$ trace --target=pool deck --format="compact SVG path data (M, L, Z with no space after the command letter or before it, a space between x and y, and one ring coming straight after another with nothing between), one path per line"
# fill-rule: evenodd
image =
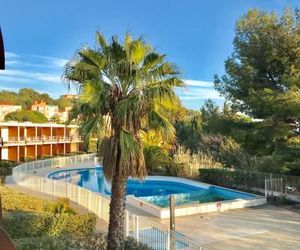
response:
M233 250L244 249L242 250L259 249L300 249L300 239L299 235L300 229L300 209L288 207L269 205L263 205L263 206L233 210L229 210L222 213L215 213L200 215L196 215L176 218L176 230L191 238L193 240L199 243L204 247L211 250L228 249ZM168 226L169 220L163 220L162 223Z
M300 249L300 239L299 235L300 229L300 206L276 206L268 204L262 206L232 210L222 212L201 214L176 218L176 230L198 243L203 247L209 250L230 249L236 250L245 249L265 249L269 250L282 249ZM67 166L64 168L58 168L54 170L53 168L38 170L35 174L40 176L44 176L56 170L62 170L70 168L86 168L93 167L93 162L80 163L76 166ZM128 205L127 209L136 214L169 226L169 219L160 220L140 210ZM53 199L53 197L26 189L22 187L21 192L39 196L42 198ZM97 220L97 227L98 231L105 231L107 227L107 223L101 220ZM82 213L88 212L85 209L75 204L72 204ZM7 186L18 189L17 185L11 183Z

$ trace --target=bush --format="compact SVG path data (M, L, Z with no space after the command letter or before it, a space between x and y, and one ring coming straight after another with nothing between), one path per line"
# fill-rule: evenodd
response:
M237 170L223 169L199 169L199 180L211 184L223 186L231 188L238 188L248 190L248 188L252 187L264 189L265 182L265 178L270 178L268 173Z
M2 200L3 208L4 212L14 211L33 212L41 212L45 211L45 207L49 206L50 202L47 201L33 196L23 194L19 192L10 189L5 186L0 186L0 192L2 196Z
M4 160L0 160L0 169L7 168L5 169L9 169L17 165L17 163L13 161Z
M17 250L58 250L62 249L65 250L105 250L107 244L106 237L104 234L99 233L91 235L82 238L80 237L70 237L62 236L58 237L46 236L35 238L23 238L14 240ZM136 242L133 238L128 238L125 242L124 250L150 250L149 246Z
M17 250L61 250L59 249L69 250L76 249L70 244L72 243L69 237L60 237L42 236L44 237L29 238L25 238L15 239L14 242L15 245Z
M212 157L209 156L201 152L197 153L192 153L190 150L180 146L177 150L173 156L174 164L171 164L169 168L169 174L172 175L186 177L190 177L194 176L198 174L198 169L201 168L208 168L217 167L221 165L213 160Z
M70 207L70 200L67 198L60 198L54 203L49 205L47 208L48 211L55 214L61 214L65 213L72 214L76 214L75 210Z
M125 245L124 250L150 250L151 248L144 244L138 242L134 239L133 238L129 238L125 241Z
M14 121L23 122L27 121L35 123L43 123L48 122L48 120L45 115L37 111L25 110L18 110L20 111L15 111L7 114L4 118L5 121Z
M3 221L4 227L13 239L33 237L50 236L71 235L78 236L78 237L92 234L94 232L96 221L96 216L93 214L79 215L61 214L61 215L49 213L38 214L28 213L24 213L16 212L14 213L10 213L5 215Z

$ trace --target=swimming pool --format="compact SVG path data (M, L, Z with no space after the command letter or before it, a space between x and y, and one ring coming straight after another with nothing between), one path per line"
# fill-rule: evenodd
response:
M203 203L225 201L237 199L250 199L255 197L255 195L250 194L228 189L180 178L172 177L153 177L149 176L143 181L131 179L128 179L126 192L128 197L132 196L136 197L140 200L161 208L165 208L169 206L169 197L171 194L175 196L175 202L177 206L180 206L190 204L199 204ZM98 168L80 169L74 169L58 171L52 173L48 175L48 178L69 182L75 184L92 191L101 193L110 197L111 191L111 185L105 180L102 168L96 167Z

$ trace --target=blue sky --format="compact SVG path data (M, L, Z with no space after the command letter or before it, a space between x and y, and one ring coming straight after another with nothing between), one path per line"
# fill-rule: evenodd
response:
M30 87L56 97L67 92L67 84L61 80L64 65L74 54L76 50L85 45L94 45L95 30L101 30L108 38L117 33L121 38L127 30L136 36L142 35L160 52L167 54L170 61L177 64L187 82L187 89L177 91L183 103L188 108L199 109L207 98L213 99L216 103L220 104L224 101L212 87L213 75L224 73L224 60L231 54L235 22L240 17L250 8L256 8L281 13L285 6L300 7L300 0L185 0L154 0L150 1L140 0L121 1L81 0L10 0L0 2L0 23L4 38L7 60L7 70L0 73L0 89L15 90L25 87Z

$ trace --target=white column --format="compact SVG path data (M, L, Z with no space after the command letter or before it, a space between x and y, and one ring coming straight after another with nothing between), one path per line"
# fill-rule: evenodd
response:
M20 126L18 126L17 129L18 133L17 131L17 139L19 143L20 141Z
M1 148L2 150L2 160L8 160L8 147L3 147Z
M25 142L24 151L24 158L28 157L27 156L27 147L26 143L27 139L27 127L24 127L24 138Z
M20 159L20 146L17 146L17 160L19 163Z
M3 140L3 142L8 142L9 140L9 128L7 127L2 127L1 130L1 136Z
M35 140L37 140L37 125L35 128Z

